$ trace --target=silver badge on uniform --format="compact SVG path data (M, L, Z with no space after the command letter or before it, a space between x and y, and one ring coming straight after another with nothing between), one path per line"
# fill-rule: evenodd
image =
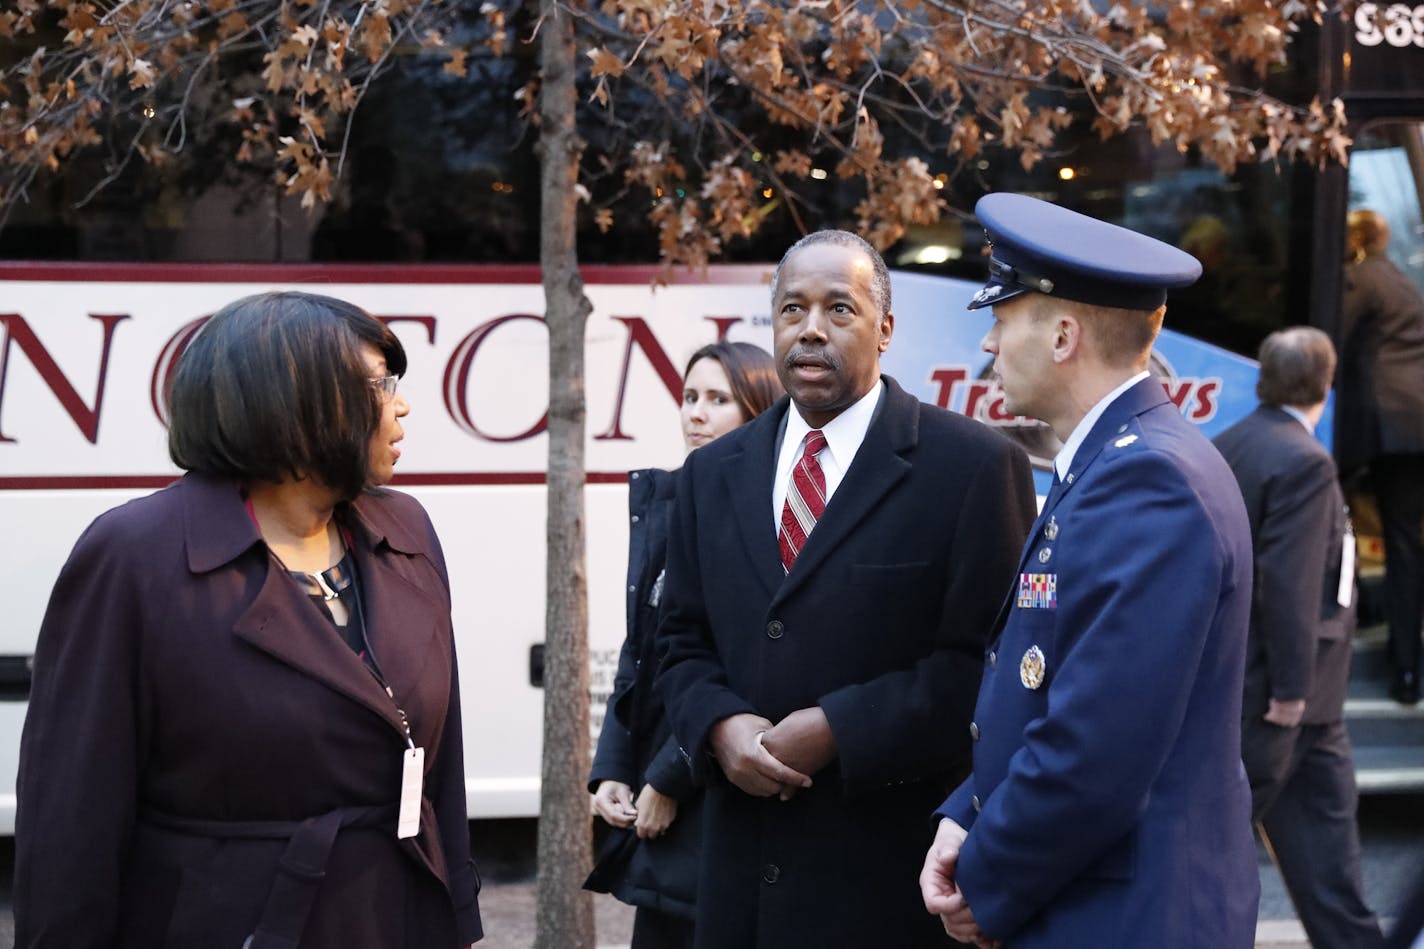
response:
M1020 676L1022 684L1027 688L1037 690L1043 682L1045 670L1045 658L1043 653L1037 645L1033 645L1024 653L1020 665Z
M1044 529L1045 538L1050 541L1056 540L1059 532L1059 527L1056 522L1056 515L1051 515L1049 521Z

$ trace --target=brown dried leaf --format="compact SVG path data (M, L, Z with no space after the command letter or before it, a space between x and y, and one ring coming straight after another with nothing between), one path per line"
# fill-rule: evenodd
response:
M610 76L617 78L623 75L625 68L623 61L603 47L599 46L588 50L587 55L592 62L590 73L591 77L596 79L605 76Z
M156 78L155 70L152 64L143 59L134 59L129 67L130 75L129 85L130 89L149 88L153 86Z
M463 77L467 74L467 64L468 50L461 48L454 48L449 51L451 57L444 65L441 70L446 74Z

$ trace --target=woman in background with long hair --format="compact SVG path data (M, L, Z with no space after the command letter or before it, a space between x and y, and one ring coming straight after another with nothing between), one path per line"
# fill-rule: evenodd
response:
M628 628L589 781L595 811L612 829L600 846L597 865L586 886L637 906L631 949L691 949L699 858L701 794L671 732L653 685L657 662L654 647L670 517L675 495L676 472L649 468L629 473L630 545L627 587ZM753 344L723 342L701 347L687 363L680 416L685 446L689 452L740 426L771 406L783 394L771 355Z

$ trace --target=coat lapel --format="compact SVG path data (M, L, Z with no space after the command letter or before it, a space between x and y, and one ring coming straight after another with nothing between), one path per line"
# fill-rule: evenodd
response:
M996 638L1003 628L1017 595L1019 577L1024 573L1032 554L1038 547L1043 526L1077 483L1111 438L1121 435L1130 421L1148 410L1168 401L1160 380L1155 377L1149 377L1126 391L1106 408L1077 450L1069 471L1057 491L1050 493L1026 540L1012 586L1006 595L992 627L991 639Z
M439 741L437 727L444 724L449 708L442 702L435 708L421 707L419 680L450 681L452 661L450 641L441 617L449 612L448 595L406 525L390 515L388 509L357 499L350 507L346 525L350 533L366 617L368 641L392 695L382 695L384 716L404 739L404 725L393 711L397 706L407 711L415 745L429 748ZM443 852L431 837L437 825L427 791L423 802L419 836L401 842L404 849L444 883L449 880ZM443 663L438 671L428 670L431 662ZM436 690L431 697L449 694Z
M920 403L887 377L881 403L854 460L811 533L804 547L776 593L775 600L782 600L798 588L856 527L912 469L907 456L917 445ZM781 569L778 549L777 566Z
M257 594L233 625L234 634L258 649L372 710L404 734L393 703L359 658L335 631L326 629L306 594L267 556L259 532L245 510L237 483L192 474L185 476L185 539L189 568L195 573L205 573L231 562L257 546L262 553L264 577ZM362 582L372 573L378 590L384 585L381 570L358 560Z
M745 550L755 572L765 587L768 595L775 595L784 575L770 503L770 491L775 472L776 445L791 401L784 397L777 406L746 428L741 451L732 453L722 460L720 468Z
M308 614L316 609L305 593L286 577L276 565L269 564L264 582L257 596L234 624L234 633L249 644L341 694L369 708L403 734L403 729L392 702L371 673L335 630L323 628L324 618Z
M1051 507L1046 503L1040 518L1046 519L1055 508L1061 505L1108 442L1124 433L1132 420L1149 410L1168 401L1160 379L1150 376L1125 391L1105 409L1075 453L1070 469ZM1030 544L1037 538L1031 535ZM1024 557L1029 553L1026 545Z
M368 641L385 680L397 703L408 704L418 693L417 685L430 661L443 660L445 666L438 678L449 679L449 641L439 634L442 629L441 610L448 610L444 589L427 589L418 578L433 576L431 571L415 571L411 556L419 551L398 523L375 519L359 501L353 506L355 515L350 521L358 580L362 585L362 598ZM413 719L412 725L420 732L422 722Z

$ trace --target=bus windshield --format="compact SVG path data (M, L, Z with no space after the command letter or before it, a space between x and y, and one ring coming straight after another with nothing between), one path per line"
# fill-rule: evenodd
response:
M1421 184L1424 180L1424 123L1387 121L1370 124L1356 136L1349 177L1349 207L1351 211L1370 210L1382 216L1389 229L1388 256L1424 293L1424 222L1421 218Z

